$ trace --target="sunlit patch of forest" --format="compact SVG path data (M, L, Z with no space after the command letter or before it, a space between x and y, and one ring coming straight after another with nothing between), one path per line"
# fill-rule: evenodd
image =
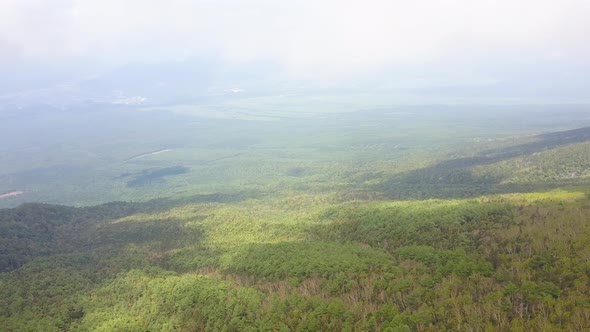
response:
M32 195L42 198L45 179L60 173L62 182L54 192L78 207L41 203L28 203L0 210L0 329L4 331L544 331L582 331L590 329L590 128L584 128L551 133L508 136L498 130L474 139L475 127L449 137L448 141L437 140L433 134L402 140L407 131L374 130L378 122L364 128L351 126L357 120L352 115L344 127L357 129L356 137L334 137L336 129L320 135L332 122L315 131L304 130L278 135L284 127L269 129L278 141L260 141L255 123L249 140L207 142L207 147L190 146L131 160L128 156L143 155L141 151L113 151L104 163L90 170L66 172L57 166L19 173L10 186L30 185ZM93 189L77 189L82 182L106 180ZM97 205L102 196L114 201ZM41 179L37 184L27 174ZM150 146L146 151L162 151Z

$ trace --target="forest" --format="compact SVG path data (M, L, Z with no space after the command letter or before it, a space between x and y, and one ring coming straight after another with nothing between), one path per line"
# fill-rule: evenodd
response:
M404 129L396 120L409 115L380 110L376 118L345 113L337 126L333 116L321 124L304 119L279 122L262 133L256 122L230 120L208 125L229 128L241 126L240 138L225 134L195 133L195 143L172 144L169 150L141 146L140 136L122 150L112 149L88 136L75 147L51 150L65 159L77 149L92 151L98 164L82 170L89 160L73 160L71 165L49 165L10 175L5 191L22 190L26 194L4 198L0 216L0 330L11 331L586 331L590 324L590 127L575 128L563 122L564 131L548 131L549 124L531 121L529 127L509 136L501 123L482 133L478 119L440 140L440 130L456 117L423 119ZM189 137L189 129L161 139L171 142ZM398 124L397 132L382 124L388 115L391 127ZM52 193L44 191L60 175ZM408 136L421 124L420 136ZM125 138L113 135L113 147ZM92 178L98 185L85 187Z

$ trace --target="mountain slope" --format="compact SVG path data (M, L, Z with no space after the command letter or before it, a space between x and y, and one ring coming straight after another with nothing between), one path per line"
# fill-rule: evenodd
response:
M89 222L81 230L72 222L61 222L63 242L69 245L56 252L37 252L35 258L14 271L0 275L0 319L9 331L38 330L219 330L423 330L428 331L470 329L578 330L590 324L588 276L590 202L582 191L555 192L491 196L467 200L438 200L395 202L340 202L333 196L296 196L264 202L260 201L191 204L159 212L132 214L126 217ZM28 205L28 217L58 211L58 207ZM2 211L17 216L22 209ZM31 228L22 238L36 236ZM5 229L16 229L16 224L4 225Z

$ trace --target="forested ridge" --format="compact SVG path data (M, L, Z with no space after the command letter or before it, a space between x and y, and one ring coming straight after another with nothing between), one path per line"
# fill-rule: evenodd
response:
M459 155L450 161L426 162L388 173L388 164L381 162L354 174L337 169L330 191L297 183L314 172L305 167L288 167L284 182L300 184L277 193L272 186L259 186L260 190L210 194L135 202L114 202L96 206L78 207L33 203L0 210L0 331L493 331L584 331L590 329L590 202L587 170L590 152L585 129L533 139L493 150L483 147L471 156ZM156 167L135 177L161 175ZM350 183L335 183L348 176Z
M590 322L590 224L590 202L583 191L554 191L543 193L486 196L475 199L384 202L343 202L335 196L298 196L266 202L254 201L238 204L205 203L186 205L161 212L133 214L120 218L105 216L110 207L80 209L32 204L2 211L3 270L0 294L0 318L6 331L47 330L235 330L423 330L585 330ZM19 216L19 223L30 226L26 231L6 222L12 216Z

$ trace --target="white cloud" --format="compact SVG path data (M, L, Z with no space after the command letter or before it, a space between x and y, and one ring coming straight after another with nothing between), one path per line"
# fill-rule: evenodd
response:
M235 62L262 59L272 60L284 65L291 73L316 75L320 72L329 76L362 71L388 65L402 65L518 56L540 61L570 61L587 62L590 57L590 19L590 2L585 0L428 0L400 1L374 0L354 1L340 0L264 1L211 0L205 1L171 0L164 1L146 0L3 0L0 4L0 50L5 56L37 60L79 57L114 64L136 61L153 61L173 59L205 53L218 55Z

